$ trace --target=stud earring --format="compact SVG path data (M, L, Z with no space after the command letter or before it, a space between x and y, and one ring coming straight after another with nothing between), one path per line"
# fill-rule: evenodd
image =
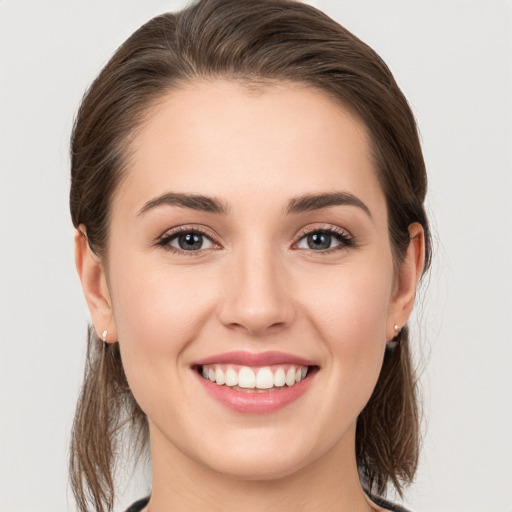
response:
M398 339L397 339L401 331L400 327L396 324L393 327L395 334L394 338L386 343L386 348L390 350L391 350L395 349L398 344Z
M107 334L108 336L108 331L106 330L104 330L102 334L102 341L105 342L106 342Z

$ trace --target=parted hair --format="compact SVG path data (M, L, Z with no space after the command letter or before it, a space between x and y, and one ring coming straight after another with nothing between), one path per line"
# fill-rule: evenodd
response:
M425 232L425 269L429 268L431 248L429 227L424 205L427 183L425 167L414 117L406 100L385 63L372 49L328 16L311 6L291 0L202 0L193 3L180 12L160 15L143 25L122 44L86 92L78 111L71 138L71 175L70 208L74 227L85 226L89 245L108 267L107 243L111 199L129 165L130 144L136 131L143 126L148 112L168 92L197 80L222 79L232 80L250 88L279 82L295 83L314 88L334 99L360 118L368 129L376 172L386 198L390 241L396 266L400 264L410 241L408 228L411 223L420 222ZM89 328L84 380L76 411L70 448L70 481L80 512L85 512L90 505L98 512L112 511L114 502L116 464L121 446L129 431L131 451L140 453L148 443L147 418L134 399L124 372L118 343L106 344ZM417 467L420 439L417 380L410 352L409 332L406 325L398 336L396 347L386 350L380 375L373 394L357 420L356 455L361 480L368 492L383 494L390 483L400 492L413 478Z

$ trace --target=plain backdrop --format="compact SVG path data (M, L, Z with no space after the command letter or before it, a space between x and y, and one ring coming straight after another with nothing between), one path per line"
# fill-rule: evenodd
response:
M511 2L507 0L321 0L313 2L373 47L389 65L410 102L419 123L430 180L429 203L436 240L433 270L420 304L421 335L417 339L426 417L423 455L416 483L410 488L403 503L416 512L511 512L512 504L512 104ZM62 512L75 510L67 484L67 444L83 366L87 312L74 267L71 224L68 209L69 166L68 142L74 114L84 91L114 50L132 31L155 14L183 7L184 1L151 0L0 0L1 172L1 284L0 334L1 436L0 512ZM148 490L148 484L132 485L119 504L119 511Z

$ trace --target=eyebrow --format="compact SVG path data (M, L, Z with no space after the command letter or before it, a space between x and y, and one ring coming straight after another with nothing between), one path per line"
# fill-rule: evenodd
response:
M317 210L334 206L345 205L357 207L362 210L372 219L371 212L364 202L352 194L345 192L334 192L332 193L325 193L300 196L291 200L288 205L287 214L293 214Z
M202 195L178 193L174 193L170 192L162 195L154 199L147 202L138 213L138 216L142 215L150 210L163 205L167 205L183 207L195 210L222 215L228 213L228 207L220 200L215 198Z
M195 194L177 193L169 192L147 202L138 213L138 217L152 209L165 205L177 206L205 212L223 215L227 214L229 210L228 206L222 201L214 197ZM346 205L358 207L362 210L372 219L371 213L368 207L358 198L352 194L345 192L334 192L330 193L309 194L290 199L287 209L287 214L294 214L322 209L334 206Z

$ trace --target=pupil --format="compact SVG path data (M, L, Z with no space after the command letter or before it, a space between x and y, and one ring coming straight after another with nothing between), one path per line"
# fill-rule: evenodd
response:
M307 240L309 249L328 249L331 244L331 236L327 234L323 233L317 233L308 236Z
M200 249L202 245L202 235L197 234L193 233L188 233L190 234L183 235L179 237L179 245L181 249L188 250Z

